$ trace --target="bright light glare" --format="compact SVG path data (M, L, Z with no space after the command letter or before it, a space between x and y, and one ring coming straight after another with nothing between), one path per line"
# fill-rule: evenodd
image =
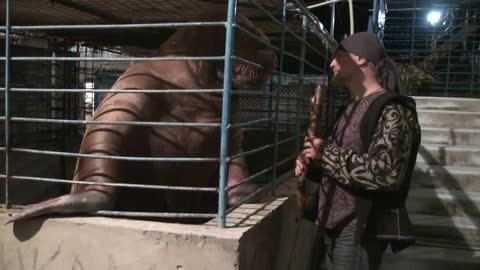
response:
M440 21L441 17L441 12L437 11L432 11L428 13L427 18L431 25L435 25Z
M94 89L94 82L86 82L85 85L85 89Z

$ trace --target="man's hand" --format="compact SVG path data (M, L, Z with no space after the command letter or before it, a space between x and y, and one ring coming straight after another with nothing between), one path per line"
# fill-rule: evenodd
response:
M323 143L323 140L319 138L315 137L306 137L304 143L304 149L302 153L302 154L307 162L307 164L309 164L311 160L315 158L318 152L318 150Z
M315 158L318 152L319 147L323 144L323 140L319 138L315 137L309 137L307 136L304 141L304 149L296 161L295 175L298 176L305 174L306 168L307 165L310 164L310 161Z

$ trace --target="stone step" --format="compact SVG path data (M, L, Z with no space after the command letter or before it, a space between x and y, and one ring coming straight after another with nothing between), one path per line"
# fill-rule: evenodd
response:
M476 129L480 128L480 112L457 111L443 110L434 110L418 109L418 118L421 126L441 127L450 128L461 128Z
M416 96L414 98L417 105L417 109L445 110L450 110L471 111L480 111L479 107L480 99L464 98L437 97L424 97Z
M452 190L440 188L415 188L415 187L410 190L407 202L408 213L447 216L461 216L476 217L480 218L480 192L475 192L460 190Z
M412 189L416 187L425 188L441 188L449 190L464 190L480 192L480 167L474 167L447 166L419 164L417 162L411 181Z
M464 166L480 166L480 147L476 146L455 146L435 144L422 144L419 149L417 157L417 164L432 164L441 165Z
M407 269L422 270L478 270L480 263L480 251L467 250L438 247L423 246L415 245L417 246L412 246L396 254L388 252L385 253L380 270L403 270Z
M422 128L422 143L431 144L457 145L475 145L480 146L480 129L456 129L446 128L430 127L426 126Z
M427 242L437 244L463 247L468 248L480 248L480 235L478 231L480 227L480 218L476 217L460 217L452 216L454 217L427 215L413 214L410 215L413 228L413 234L417 237L419 241Z

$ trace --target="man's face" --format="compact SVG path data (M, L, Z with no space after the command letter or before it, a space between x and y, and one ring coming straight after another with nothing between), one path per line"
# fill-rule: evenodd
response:
M354 55L340 48L336 53L333 59L330 64L330 66L334 73L333 79L333 83L339 86L347 86L349 81L351 80L353 74L358 68L357 64L355 60Z

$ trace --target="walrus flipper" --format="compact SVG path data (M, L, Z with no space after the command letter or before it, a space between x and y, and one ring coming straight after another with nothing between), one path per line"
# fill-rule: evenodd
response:
M93 190L83 192L65 195L39 203L28 206L8 220L5 224L22 220L33 217L49 214L54 214L87 213L102 210L109 210L113 208L114 204L113 198L105 193Z

